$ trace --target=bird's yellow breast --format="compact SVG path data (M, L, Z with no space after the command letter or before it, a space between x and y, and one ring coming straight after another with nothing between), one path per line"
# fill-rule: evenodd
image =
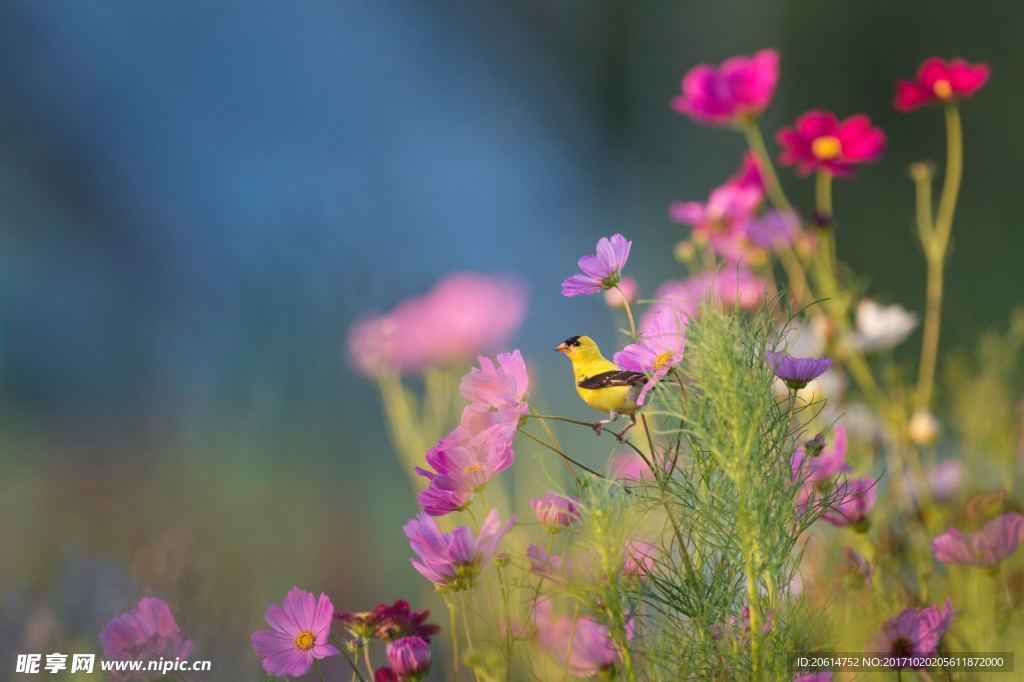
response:
M577 386L577 390L582 400L592 407L602 412L609 412L613 411L619 414L630 415L636 412L637 407L635 401L636 388L629 386L618 386L595 389L588 389Z

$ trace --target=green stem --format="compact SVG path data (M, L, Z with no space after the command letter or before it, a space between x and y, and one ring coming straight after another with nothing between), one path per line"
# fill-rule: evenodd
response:
M620 288L616 284L615 289L618 290L622 297L623 305L627 318L633 343L636 343L637 339L637 333L633 314L632 313L631 307L627 298Z
M364 641L363 648L364 657L364 661L367 667L368 675L372 678L374 675L374 671L371 660L369 654L369 642Z
M566 461L593 475L603 479L605 476L579 462L571 457L559 448L545 442L539 438L519 427L517 431L540 445L549 449L556 453Z
M318 659L314 659L314 662L320 682L324 682L324 679L320 663Z
M349 655L346 647L338 638L334 633L329 633L329 638L345 659L349 665L353 672L353 679L357 678L361 682L365 682L365 679L360 672L356 663Z
M445 602L448 608L449 614L449 629L451 636L453 651L453 681L458 679L460 655L459 650L459 640L457 632L455 608L451 598L445 598Z
M792 206L784 194L776 172L759 127L755 121L751 120L743 124L742 129L745 135L749 148L758 160L759 166L766 188L769 199L776 208L788 211L792 210Z

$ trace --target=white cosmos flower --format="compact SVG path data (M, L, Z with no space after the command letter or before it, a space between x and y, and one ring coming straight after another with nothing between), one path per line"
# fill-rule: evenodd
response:
M883 306L870 299L863 299L858 303L856 311L856 343L858 348L864 352L874 352L894 347L903 341L918 325L918 317L915 313L909 312L897 304Z

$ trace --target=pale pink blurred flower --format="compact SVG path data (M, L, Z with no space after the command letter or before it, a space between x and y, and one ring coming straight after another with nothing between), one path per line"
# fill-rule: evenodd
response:
M463 272L449 275L436 284L428 293L407 299L389 313L365 318L353 327L349 335L349 355L354 367L364 375L375 376L389 372L418 372L430 366L458 363L480 353L490 351L505 342L518 326L525 313L525 295L518 281L505 277L494 277L473 273Z
M1024 539L1024 517L1014 511L1001 516L987 524L982 531L967 537L957 529L951 528L933 540L931 547L935 559L946 564L956 564L991 567L1013 554Z
M579 616L575 622L567 616L554 616L550 601L546 597L537 600L534 612L535 631L534 644L560 662L564 662L568 654L567 668L570 675L579 678L589 678L600 674L609 676L619 659L618 651L611 638L607 627L586 616ZM632 639L634 629L633 622L630 618L626 625L627 639Z
M837 485L838 499L829 510L822 515L822 519L831 524L838 527L852 526L856 528L861 528L866 524L867 518L874 506L876 493L876 482L869 478L859 478L846 481L842 481Z
M763 191L755 186L732 184L725 184L712 191L706 203L692 202L675 202L669 208L670 216L674 221L692 226L695 241L708 243L717 252L732 262L740 260L745 254L746 224L753 216L763 200Z
M644 317L643 324L636 343L629 344L613 356L614 363L622 369L646 373L649 377L636 399L637 406L642 406L645 402L648 394L665 375L682 361L686 343L685 329L686 317L682 314L669 308L663 307Z
M473 532L466 526L457 527L449 533L442 532L432 517L422 512L404 526L403 531L418 559L413 559L411 563L419 573L440 588L460 591L472 588L477 577L492 559L502 539L515 523L514 515L503 525L496 510L491 510L482 524L478 535L474 536Z
M531 505L539 521L549 533L557 533L573 524L581 516L580 501L574 497L561 495L553 492L548 492L540 499L531 500Z
M98 635L106 658L113 660L147 661L163 659L187 658L193 647L193 641L181 633L168 605L160 599L149 597L140 600L136 608L110 620ZM124 680L129 676L121 676Z
M644 578L654 567L656 559L659 553L655 546L645 541L638 539L633 539L627 543L624 553L625 557L623 565L623 573Z
M563 281L562 288L563 296L572 297L579 295L598 293L611 288L621 281L621 271L628 259L632 242L620 234L615 234L610 237L601 238L596 245L596 255L587 255L580 258L577 264L583 273L571 276Z
M340 651L328 642L335 607L324 593L317 598L312 594L296 587L289 591L281 605L271 604L267 609L264 617L273 630L252 632L251 641L254 650L263 660L263 668L268 674L278 676L302 676L310 670L314 660L340 655Z
M612 307L625 307L626 303L632 304L636 300L638 293L638 286L636 280L628 276L621 278L616 288L607 289L604 294L606 303Z
M801 234L801 223L799 217L791 211L773 210L767 210L761 215L748 220L744 227L744 235L750 243L758 248L771 252L776 252L793 246Z
M640 327L644 328L666 307L688 318L696 317L704 303L718 306L729 307L737 306L747 310L755 308L763 301L767 285L767 281L741 266L730 266L719 271L698 273L683 280L671 280L664 283L655 293L654 301L640 321Z
M647 480L654 480L654 474L640 455L632 451L618 453L614 455L609 466L609 472L612 479L628 482L637 482Z
M848 448L848 440L846 426L840 423L835 426L830 436L826 438L820 433L823 439L820 448L816 454L814 453L817 436L809 441L802 441L798 443L791 459L791 466L795 480L802 480L811 483L829 480L839 472L851 471L845 459Z
M530 565L530 569L533 574L549 580L558 585L567 585L583 583L593 583L597 578L597 568L600 562L596 553L587 550L579 551L570 555L562 556L547 552L544 548L537 544L532 544L527 547L526 555Z
M472 367L460 382L460 393L468 400L497 409L511 405L518 406L524 405L524 397L529 387L529 379L523 359L519 350L515 350L511 353L502 353L497 356L497 366L489 357L478 357L480 368Z
M897 616L883 623L880 631L873 640L871 651L886 655L913 657L921 657L930 656L934 654L942 637L949 628L955 615L949 597L941 610L933 605L923 609L906 608ZM908 665L896 665L897 668L911 667Z
M689 116L699 123L718 125L736 124L743 120L759 115L770 103L774 95L779 76L778 53L772 49L764 49L751 56L735 56L718 65L702 64L695 66L686 73L682 81L682 94L673 99L672 106L678 112Z

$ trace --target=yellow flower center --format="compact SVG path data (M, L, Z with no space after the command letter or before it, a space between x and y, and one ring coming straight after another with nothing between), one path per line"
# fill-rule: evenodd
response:
M469 475L475 473L479 473L484 472L484 468L478 464L474 464L464 468L463 473L465 475Z
M840 140L834 136L827 135L815 138L812 142L811 147L812 154L818 159L825 161L834 159L840 155L842 150L842 146Z
M655 370L659 370L663 368L673 360L673 354L669 352L663 352L655 358L654 366Z
M303 631L296 637L295 642L296 647L301 650L306 650L310 649L314 646L315 640L314 634L308 631Z
M940 79L933 84L932 89L936 96L943 100L947 100L951 98L953 92L951 84L947 79Z

